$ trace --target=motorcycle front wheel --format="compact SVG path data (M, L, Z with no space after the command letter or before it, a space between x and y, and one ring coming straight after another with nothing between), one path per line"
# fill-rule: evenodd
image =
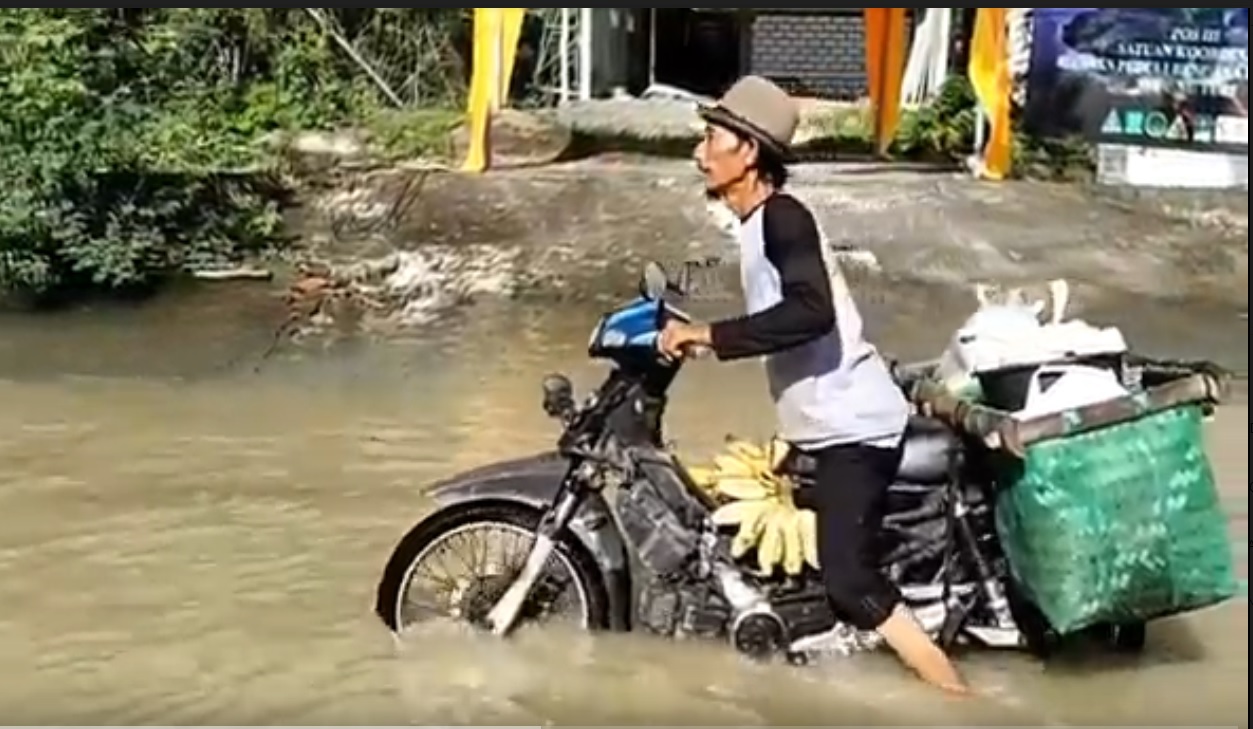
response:
M528 556L542 514L522 505L491 503L454 507L422 521L402 539L391 556L377 589L376 614L392 632L401 633L425 622L444 618L482 626L489 611L507 590ZM608 601L603 579L595 562L582 545L564 533L523 609L520 623L531 624L557 622L574 624L586 630L602 630L609 625Z

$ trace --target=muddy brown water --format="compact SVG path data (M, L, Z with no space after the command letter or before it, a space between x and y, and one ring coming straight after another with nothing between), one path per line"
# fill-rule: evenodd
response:
M1154 626L1146 655L1133 661L1086 656L1048 667L1010 653L965 655L961 662L982 695L954 702L920 689L887 657L872 656L806 669L747 665L723 645L671 644L638 637L531 632L504 644L439 625L396 647L369 611L375 580L395 540L427 510L422 485L467 466L547 447L556 432L537 409L537 382L550 370L568 370L585 386L600 372L581 352L595 310L483 305L407 341L286 352L257 366L271 329L264 296L243 288L232 297L217 291L138 310L98 310L45 319L0 318L0 673L0 709L9 724L609 724L806 725L866 723L932 725L1119 724L1248 726L1247 600ZM770 432L758 368L698 363L677 387L670 427L684 452L708 453L728 431L757 436ZM1223 410L1211 433L1239 561L1247 578L1248 406L1237 404ZM1247 368L1247 326L1233 314L1230 327L1207 314L1176 347ZM901 299L867 306L885 339L927 350L952 327L906 325L933 307ZM1129 307L1121 322L1134 326L1144 307Z

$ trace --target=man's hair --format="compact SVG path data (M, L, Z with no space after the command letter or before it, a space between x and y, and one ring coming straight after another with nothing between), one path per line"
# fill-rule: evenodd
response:
M777 155L759 145L758 155L755 169L762 180L776 189L780 189L786 185L790 176L790 171L784 161Z
M756 145L758 152L756 161L753 167L760 179L777 189L784 187L790 178L790 170L782 158L760 143L736 130L732 130L742 144L752 144Z

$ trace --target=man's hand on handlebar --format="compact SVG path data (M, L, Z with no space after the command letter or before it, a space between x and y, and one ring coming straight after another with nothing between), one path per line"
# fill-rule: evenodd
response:
M682 322L673 320L666 324L658 339L658 347L661 354L665 357L672 360L680 360L699 357L710 351L712 346L710 329L708 325Z

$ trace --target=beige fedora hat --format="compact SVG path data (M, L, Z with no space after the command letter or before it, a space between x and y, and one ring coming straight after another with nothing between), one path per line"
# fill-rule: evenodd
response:
M714 104L701 106L698 110L700 117L708 123L724 127L750 138L786 162L795 161L792 143L800 121L799 107L789 94L773 82L760 76L750 75L740 79Z

